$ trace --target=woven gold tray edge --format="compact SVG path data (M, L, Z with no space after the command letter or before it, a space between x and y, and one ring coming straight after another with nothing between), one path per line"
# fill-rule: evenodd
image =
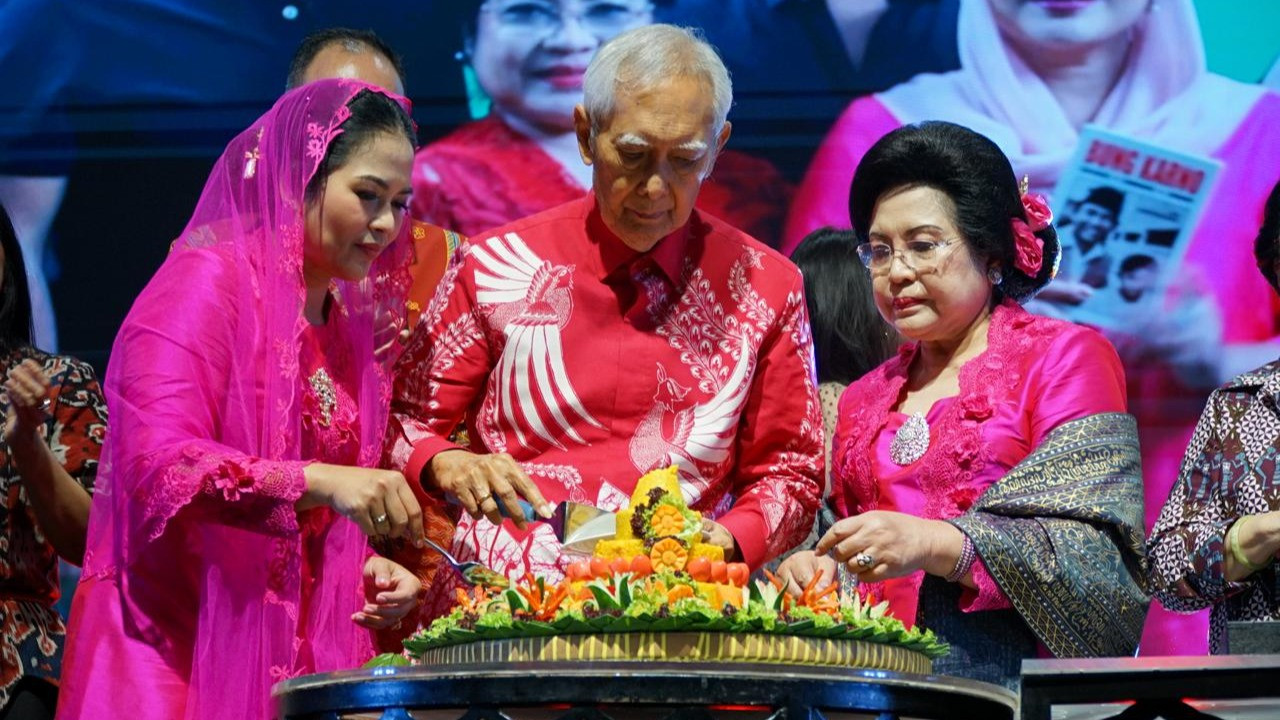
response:
M428 650L418 659L419 664L435 667L520 662L573 663L609 661L758 663L857 668L920 674L932 673L932 661L922 653L895 645L854 640L754 633L698 632L633 632L551 636L482 640Z

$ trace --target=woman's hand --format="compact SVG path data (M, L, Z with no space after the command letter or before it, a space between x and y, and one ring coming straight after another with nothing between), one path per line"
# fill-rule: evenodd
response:
M859 576L859 581L872 582L908 575L918 570L945 577L955 565L963 545L963 533L945 521L923 519L904 513L888 511L871 511L838 521L818 543L814 550L820 554L829 554Z
M1223 575L1228 581L1239 582L1258 571L1238 562L1241 558L1256 567L1264 567L1274 562L1277 554L1280 553L1280 510L1239 517L1228 530L1224 538L1226 541L1235 533L1235 548L1224 551L1223 566Z
M403 475L397 471L312 463L304 468L307 490L297 504L299 510L320 505L329 505L339 514L356 522L367 536L408 537L421 548L424 535L422 509Z
M554 510L534 483L510 455L504 453L492 454L477 454L462 450L448 450L435 455L430 462L430 472L433 484L442 491L457 498L462 507L474 518L484 517L497 526L502 520L499 502L517 527L523 529L527 524L524 510L520 505L521 498L527 501L542 518L549 518Z
M9 399L9 406L3 431L4 440L17 451L29 450L42 443L40 430L48 416L49 402L49 384L39 364L30 358L11 369L5 383L5 389Z
M837 572L838 566L836 560L826 555L818 555L813 551L808 550L797 552L787 557L779 566L778 577L787 583L786 590L794 596L798 597L814 576L820 572L824 581L819 580L823 588L837 581Z
M363 573L364 590L367 602L362 610L352 615L352 620L363 627L377 630L400 625L400 621L413 610L417 603L417 597L421 584L418 578L401 565L380 556L373 556L366 561Z

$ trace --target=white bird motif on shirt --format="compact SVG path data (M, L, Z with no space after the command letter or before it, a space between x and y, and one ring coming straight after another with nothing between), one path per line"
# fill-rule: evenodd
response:
M659 466L674 463L679 467L682 478L693 482L682 484L688 502L696 501L705 485L694 461L712 465L722 463L728 456L749 390L748 373L751 363L748 340L743 336L737 362L727 382L710 400L703 404L676 409L689 390L667 375L663 367L658 365L658 385L654 397L654 406L638 424L629 446L630 457L636 469L645 472ZM672 417L670 434L665 429L667 416Z
M529 433L558 448L565 449L560 437L566 436L581 444L587 444L566 412L597 428L604 428L583 406L570 380L564 363L561 332L572 314L572 285L574 266L553 264L538 257L515 232L501 237L494 236L471 250L479 266L475 273L477 302L482 306L497 306L487 310L494 325L503 329L506 341L493 373L500 412L523 446L530 448ZM545 421L550 417L558 431Z

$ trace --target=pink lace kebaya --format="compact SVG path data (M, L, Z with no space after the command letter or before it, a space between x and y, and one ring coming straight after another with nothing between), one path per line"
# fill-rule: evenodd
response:
M215 165L194 213L165 262L134 304L115 343L105 387L112 420L91 518L82 584L76 598L59 718L268 718L271 683L297 675L355 667L372 653L371 635L351 621L365 603L361 571L370 549L358 526L325 507L299 512L294 507L306 488L303 467L312 462L377 467L391 384L374 353L374 322L381 308L403 307L408 223L360 282L332 281L327 325L311 328L302 317L305 190L349 114L348 102L371 86L334 79L293 90L230 144Z

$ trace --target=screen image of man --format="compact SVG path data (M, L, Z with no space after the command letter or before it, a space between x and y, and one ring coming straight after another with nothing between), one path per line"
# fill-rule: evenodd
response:
M1063 253L1061 275L1064 279L1076 281L1095 288L1107 287L1112 261L1105 244L1118 225L1124 202L1124 195L1121 191L1105 186L1097 186L1090 190L1071 215L1068 227L1068 242L1063 243Z

